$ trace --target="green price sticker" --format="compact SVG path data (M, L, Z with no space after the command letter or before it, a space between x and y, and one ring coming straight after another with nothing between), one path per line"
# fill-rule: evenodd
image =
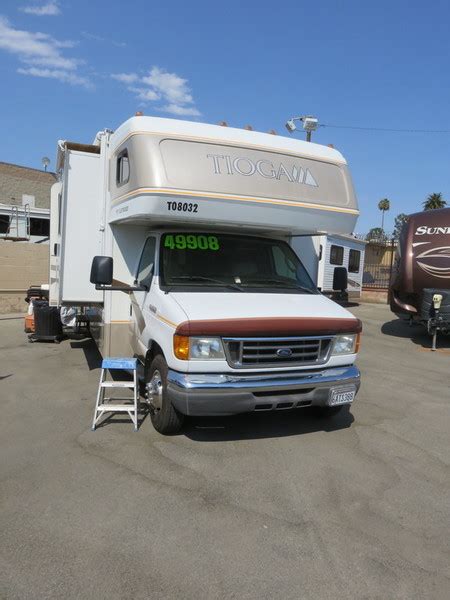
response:
M208 250L217 251L220 247L218 238L216 236L196 235L191 234L187 235L183 234L178 234L176 235L166 235L164 241L164 247L173 250L183 250L187 249L192 250Z

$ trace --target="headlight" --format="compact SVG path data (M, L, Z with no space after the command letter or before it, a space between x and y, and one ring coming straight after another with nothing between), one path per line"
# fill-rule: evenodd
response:
M336 337L333 343L332 355L338 355L353 354L357 352L357 346L359 346L359 334L349 334L347 335L340 335Z
M224 360L225 356L221 339L220 338L200 337L191 337L174 335L174 353L176 357L182 360Z
M221 338L190 337L190 348L189 357L192 359L201 359L205 360L210 359L225 359Z

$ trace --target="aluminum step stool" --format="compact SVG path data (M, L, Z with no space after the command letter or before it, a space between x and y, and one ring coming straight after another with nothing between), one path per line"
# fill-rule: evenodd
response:
M102 362L102 366L94 416L91 430L95 430L99 420L104 413L128 413L134 425L134 431L138 431L139 392L137 374L137 359L133 358L105 358ZM107 370L129 370L133 371L133 381L122 381L106 380ZM123 397L105 397L105 388L112 388L129 389L133 390L133 396ZM120 399L122 403L114 403ZM130 401L125 404L126 400Z

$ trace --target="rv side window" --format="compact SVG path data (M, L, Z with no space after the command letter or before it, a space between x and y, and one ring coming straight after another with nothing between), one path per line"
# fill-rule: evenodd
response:
M30 218L30 235L40 236L44 236L49 237L50 220L48 219Z
M357 250L351 249L350 248L349 257L349 262L348 271L354 273L358 273L360 268L360 264L361 252Z
M0 234L6 234L8 230L9 224L10 219L8 215L0 215Z
M117 159L116 180L117 186L120 186L128 182L130 174L129 166L129 162L128 151L124 149L119 155Z
M341 246L331 245L330 252L330 264L337 265L343 265L344 248Z
M155 255L155 237L149 237L146 242L141 256L136 279L139 284L147 286L150 289L151 281L154 271Z

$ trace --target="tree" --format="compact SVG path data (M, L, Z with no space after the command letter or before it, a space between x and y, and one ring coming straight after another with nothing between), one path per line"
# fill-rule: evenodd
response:
M382 213L382 221L381 228L383 231L384 227L384 218L385 212L389 210L390 208L390 201L386 198L383 199L378 202L378 209L383 212Z
M425 211L430 210L440 209L446 207L447 203L442 197L442 193L433 193L428 196L426 201L423 202L423 206Z
M386 234L383 229L379 227L377 227L370 229L370 230L366 236L366 241L383 242L387 241L388 238Z
M405 213L401 213L395 217L394 225L393 238L397 240L398 240L399 237L404 224L406 223L408 219L408 214L407 216Z

